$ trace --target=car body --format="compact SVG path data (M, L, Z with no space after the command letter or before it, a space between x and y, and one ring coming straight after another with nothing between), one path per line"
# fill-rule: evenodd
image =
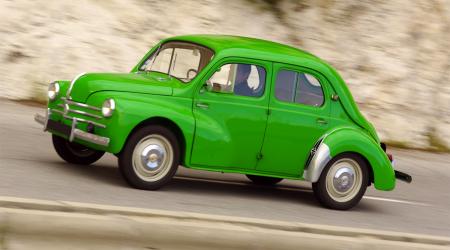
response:
M327 182L325 176L322 184L325 191L331 185L353 184L356 180L363 183L361 189L373 183L377 190L394 190L396 177L410 182L410 176L394 170L390 159L374 128L359 111L345 82L330 65L310 53L283 44L252 38L215 35L187 35L165 39L152 48L129 73L84 73L69 81L57 81L50 84L48 109L45 116L37 115L34 119L44 125L44 129L54 134L54 145L59 155L69 162L88 165L105 152L117 154L124 178L134 187L148 189L157 189L170 179L179 164L189 168L246 174L254 181L261 184L273 184L282 179L297 179L319 184L325 168L334 168L329 164L348 155ZM347 209L359 202L361 194L350 204L346 201L335 201L339 205L320 202L326 206L339 209ZM162 179L154 180L150 171L169 164L177 166L158 171L170 171ZM82 154L72 154L74 146L95 153L97 157L86 160ZM357 171L361 172L361 179L356 178Z

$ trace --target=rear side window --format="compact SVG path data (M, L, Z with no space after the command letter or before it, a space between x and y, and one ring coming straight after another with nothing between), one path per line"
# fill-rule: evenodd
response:
M313 76L309 74L305 73L288 70L281 70L278 72L277 79L275 85L275 95L278 100L289 102L298 103L302 104L316 107L320 106L324 103L324 99L323 90L321 85L319 81Z

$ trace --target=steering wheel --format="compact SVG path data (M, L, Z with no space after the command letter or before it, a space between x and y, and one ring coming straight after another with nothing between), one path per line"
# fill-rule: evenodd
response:
M189 69L187 72L186 79L191 80L192 79L197 75L198 71L195 69ZM195 73L196 74L192 77L189 77L189 76L191 72Z

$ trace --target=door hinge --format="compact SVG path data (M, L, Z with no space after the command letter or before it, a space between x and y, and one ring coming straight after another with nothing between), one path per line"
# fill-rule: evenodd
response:
M261 160L263 157L262 153L258 153L256 157L258 159L256 160Z

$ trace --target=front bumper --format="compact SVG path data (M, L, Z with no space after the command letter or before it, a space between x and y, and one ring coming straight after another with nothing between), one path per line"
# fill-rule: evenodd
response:
M54 121L50 119L51 110L47 109L45 116L38 114L35 115L34 120L44 126L44 131L51 130L62 134L66 136L71 142L75 139L84 141L101 146L105 147L109 147L110 138L106 137L99 136L92 133L86 132L77 128L77 122L85 122L85 120L80 118L72 117L72 126L67 125L59 122Z

